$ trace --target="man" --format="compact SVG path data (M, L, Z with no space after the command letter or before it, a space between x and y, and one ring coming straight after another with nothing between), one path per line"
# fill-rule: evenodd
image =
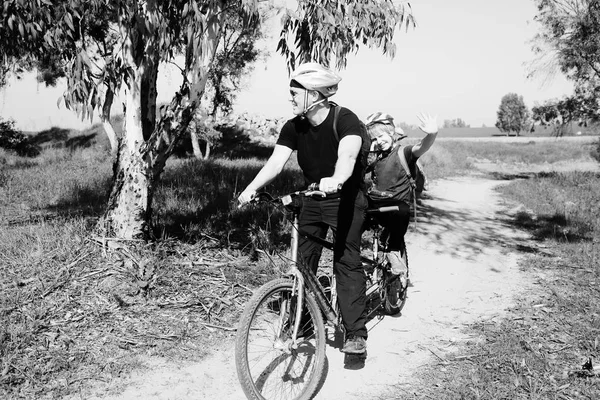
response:
M298 225L301 231L324 238L331 227L335 237L334 258L334 272L336 276L339 303L346 334L343 352L351 354L361 354L366 352L366 282L360 258L360 237L367 202L364 192L364 172L366 165L366 157L370 143L364 143L361 133L364 128L357 116L347 108L340 108L336 129L337 135L334 130L334 107L327 99L336 93L341 78L331 70L317 63L306 63L299 66L292 74L290 84L290 99L295 117L284 124L272 154L264 166L238 198L241 204L250 201L259 189L271 182L282 170L293 151L297 151L298 162L304 176L306 185L318 183L319 189L328 195L324 198L304 198ZM312 241L301 238L298 251L299 261L304 262L316 273L322 248Z

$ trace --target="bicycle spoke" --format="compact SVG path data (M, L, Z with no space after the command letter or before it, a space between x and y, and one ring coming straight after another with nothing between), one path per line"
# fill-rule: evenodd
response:
M291 294L291 285L273 290L254 305L254 312L252 317L248 322L244 351L245 363L244 370L252 383L253 390L265 399L282 400L305 398L309 385L314 386L314 380L320 376L322 372L324 357L324 345L319 348L313 326L313 315L317 313L319 309L315 308L310 312L304 312L295 345L292 337L297 304L296 298ZM319 339L324 342L324 337Z

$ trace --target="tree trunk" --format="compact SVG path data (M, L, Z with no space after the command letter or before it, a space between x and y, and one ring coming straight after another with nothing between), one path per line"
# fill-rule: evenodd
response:
M209 141L206 141L205 151L203 159L206 160L209 158L211 149L211 145Z
M104 129L109 141L111 148L111 154L116 156L118 149L119 145L117 136L113 126L110 121L111 109L114 97L114 93L112 89L108 87L105 97L104 103L102 108L101 119Z
M144 239L150 236L151 203L154 186L154 176L150 159L147 154L141 151L145 143L145 138L149 138L154 128L156 116L151 114L155 112L156 96L156 80L158 68L158 58L151 43L140 46L142 39L134 28L124 25L121 32L124 38L124 59L131 72L125 92L124 137L120 144L113 168L113 185L102 223L105 234L126 239ZM144 58L140 57L140 52L144 52Z
M190 129L190 134L193 152L195 158L199 160L203 159L202 150L201 152L198 136L195 129Z
M138 34L146 28L137 29L129 20L120 22L121 34L124 39L123 53L125 66L129 72L126 94L124 136L120 144L113 170L113 185L101 228L108 235L126 239L147 239L151 232L152 202L155 184L159 179L168 158L172 153L176 144L185 133L196 112L207 81L209 67L213 61L223 22L223 14L219 8L208 21L200 44L203 50L200 57L194 56L193 49L194 43L190 43L187 51L184 83L169 105L162 111L160 121L156 122L156 81L160 58L153 44ZM145 24L144 19L138 19L138 23ZM148 7L156 4L148 2Z
M115 130L114 129L111 122L110 121L103 118L102 120L102 124L109 141L111 148L111 152L112 156L117 154L118 146L118 141Z
M146 161L141 157L139 152L131 151L123 141L114 164L113 184L103 222L104 233L111 237L131 239L144 239L150 236L151 199L154 187Z

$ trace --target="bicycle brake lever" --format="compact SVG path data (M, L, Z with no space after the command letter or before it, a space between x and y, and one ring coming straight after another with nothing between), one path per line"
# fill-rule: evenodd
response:
M311 196L316 195L323 197L326 197L327 194L325 192L318 190L313 190L312 191L308 191L304 194L307 196Z

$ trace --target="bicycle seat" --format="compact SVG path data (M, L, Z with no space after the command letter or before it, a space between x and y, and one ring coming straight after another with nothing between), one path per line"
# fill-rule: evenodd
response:
M366 216L363 227L363 232L369 230L375 229L381 227L376 217L379 215L389 212L395 211L399 211L399 206L383 206L385 207L369 208L366 211Z

